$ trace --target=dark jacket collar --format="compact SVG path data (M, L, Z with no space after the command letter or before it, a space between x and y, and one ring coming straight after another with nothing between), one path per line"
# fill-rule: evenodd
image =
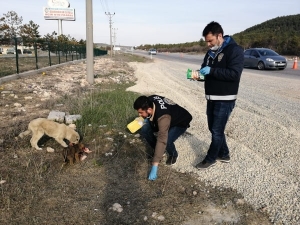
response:
M235 42L230 36L227 35L222 38L224 38L224 42L223 42L221 47L216 51L209 50L208 52L209 56L213 58L213 59L227 46Z

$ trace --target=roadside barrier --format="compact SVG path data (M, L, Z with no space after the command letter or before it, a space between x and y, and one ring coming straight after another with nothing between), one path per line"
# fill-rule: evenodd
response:
M295 58L292 69L297 69L298 67L297 57L295 57Z

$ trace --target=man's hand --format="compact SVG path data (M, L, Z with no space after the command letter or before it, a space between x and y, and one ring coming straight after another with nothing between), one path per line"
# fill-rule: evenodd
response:
M210 71L211 68L208 66L205 67L200 70L201 75L202 74L205 75L209 75Z
M153 165L151 169L150 173L148 177L148 180L152 180L153 181L157 179L157 174L158 166L157 165Z

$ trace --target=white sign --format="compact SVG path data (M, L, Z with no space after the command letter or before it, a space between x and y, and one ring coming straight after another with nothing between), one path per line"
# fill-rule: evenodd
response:
M69 8L70 6L69 2L67 1L69 0L48 0L48 6L51 8Z
M75 9L69 8L54 8L44 7L43 10L44 15L44 19L49 20L65 20L74 21L75 19Z

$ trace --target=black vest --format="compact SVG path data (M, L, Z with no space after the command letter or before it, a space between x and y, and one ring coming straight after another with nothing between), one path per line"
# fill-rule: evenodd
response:
M153 116L153 120L151 124L155 130L158 130L157 122L158 118L159 118L164 115L167 114L171 116L171 122L170 127L172 127L176 126L181 127L188 128L190 123L192 119L192 116L187 110L175 103L171 100L165 97L156 95L152 95L148 97L155 105L155 111Z

